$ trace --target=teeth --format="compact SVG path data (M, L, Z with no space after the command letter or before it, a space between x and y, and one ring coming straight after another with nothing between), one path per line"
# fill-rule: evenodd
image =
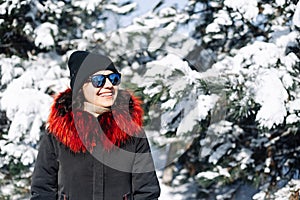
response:
M112 93L103 93L105 94L101 94L100 96L112 96Z

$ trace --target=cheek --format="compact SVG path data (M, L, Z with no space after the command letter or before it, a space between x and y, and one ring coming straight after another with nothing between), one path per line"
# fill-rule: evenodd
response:
M82 89L83 89L83 94L86 100L90 100L93 99L93 98L95 94L94 88L92 88L88 86L84 85Z
M114 92L115 96L114 94L114 101L117 97L119 88L118 86L114 86Z

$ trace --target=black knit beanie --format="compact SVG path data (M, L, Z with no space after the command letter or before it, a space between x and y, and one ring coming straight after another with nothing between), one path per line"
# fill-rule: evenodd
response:
M73 92L79 90L87 79L90 76L96 72L102 70L110 70L114 72L119 73L117 69L115 67L113 62L106 56L99 54L89 52L85 51L76 51L71 54L71 55L68 62L68 66L70 71L70 86Z

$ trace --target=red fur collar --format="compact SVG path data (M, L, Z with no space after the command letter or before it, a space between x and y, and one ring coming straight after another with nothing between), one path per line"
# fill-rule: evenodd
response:
M99 145L103 145L106 150L112 149L115 145L118 146L127 142L131 136L135 136L141 133L143 111L141 107L141 101L135 97L131 95L126 91L119 91L118 97L111 111L107 112L96 118L90 113L80 110L76 110L72 111L72 93L71 89L68 89L61 93L56 97L52 106L48 120L47 128L49 133L53 134L60 142L71 149L74 153L81 152L92 151L94 146Z

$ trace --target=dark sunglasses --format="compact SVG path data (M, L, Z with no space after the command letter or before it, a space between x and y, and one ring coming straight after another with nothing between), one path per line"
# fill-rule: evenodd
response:
M90 76L87 82L91 82L92 84L95 88L99 88L104 86L106 81L106 77L111 82L113 86L119 85L121 81L121 74L117 73L110 73L112 74L104 75L101 74L95 75Z

